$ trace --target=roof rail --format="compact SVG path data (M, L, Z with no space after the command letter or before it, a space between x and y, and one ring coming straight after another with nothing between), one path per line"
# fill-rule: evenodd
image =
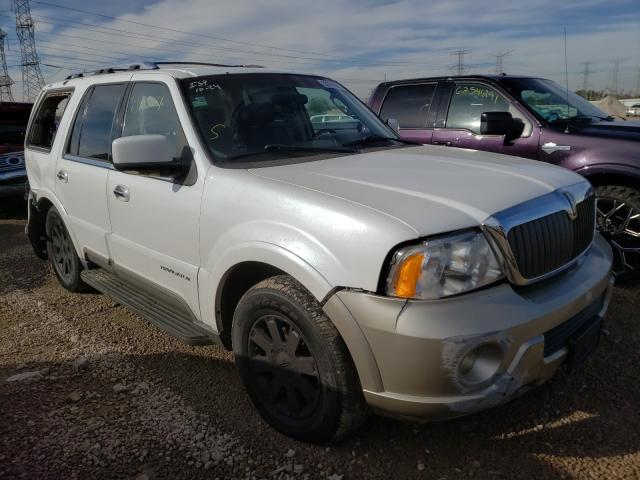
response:
M125 71L140 70L150 70L159 69L163 66L168 65L185 65L208 66L235 68L265 68L261 65L251 64L225 64L201 62L181 61L146 61L144 62L121 66L116 66L106 67L90 72L75 73L68 75L64 80L68 80L76 78L81 78L88 75L100 75Z

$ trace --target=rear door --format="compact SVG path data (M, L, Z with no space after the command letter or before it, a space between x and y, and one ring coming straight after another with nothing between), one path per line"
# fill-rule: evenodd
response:
M199 172L182 124L187 122L186 111L180 101L180 94L175 83L157 82L157 76L149 77L142 73L134 75L122 117L121 136L152 134L161 134L167 137L172 145L174 157L192 161L191 171L186 178L178 179L155 172L144 172L109 170L107 189L107 194L112 230L109 240L109 246L116 269L125 274L133 274L135 279L142 280L152 287L161 287L161 291L168 291L187 303L196 317L200 319L197 288L197 275L200 262L199 253L199 227L201 195L204 182L204 167Z
M489 84L478 80L461 80L449 84L450 91L448 101L441 102L441 107L436 120L437 127L433 134L433 144L488 151L537 159L539 137L538 132L534 131L532 118L505 95ZM505 143L503 135L482 135L480 131L481 114L485 112L509 112L514 118L518 118L524 122L525 127L521 137L511 142Z
M411 84L403 84L390 87L383 100L379 114L380 118L386 122L390 119L398 120L401 136L406 139L426 144L431 142L436 110L433 106L436 95L437 81Z
M66 211L73 231L76 237L83 254L87 254L97 261L107 262L109 255L106 238L110 230L109 216L107 206L106 189L107 173L111 167L110 159L114 120L126 89L126 83L121 82L96 85L87 90L76 112L70 134L64 146L63 153L57 161L55 177L55 191Z

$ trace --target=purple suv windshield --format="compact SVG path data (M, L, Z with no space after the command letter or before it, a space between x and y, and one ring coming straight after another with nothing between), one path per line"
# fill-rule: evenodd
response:
M549 123L560 122L578 118L607 119L608 115L580 96L572 92L567 93L566 89L551 80L534 78L505 78L500 81L524 104L528 106L531 111Z

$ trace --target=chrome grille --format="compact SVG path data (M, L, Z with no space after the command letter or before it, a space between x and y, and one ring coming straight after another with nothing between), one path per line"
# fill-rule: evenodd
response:
M507 236L508 241L520 274L526 279L533 279L558 269L571 261L582 253L590 244L593 239L595 228L595 197L592 195L577 203L575 209L576 217L573 221L565 210L556 212L535 220L518 225L510 229Z

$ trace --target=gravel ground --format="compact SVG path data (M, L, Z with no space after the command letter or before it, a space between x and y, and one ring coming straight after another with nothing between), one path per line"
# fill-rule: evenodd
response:
M270 429L259 417L243 391L230 354L219 347L187 347L98 293L69 294L59 286L47 263L37 260L25 239L22 205L5 201L0 210L0 470L0 478L122 478L126 479L327 478L333 480L363 478L413 478L436 479L477 478L640 478L640 299L637 287L616 288L599 352L581 370L570 377L563 372L544 386L504 406L455 421L418 425L373 416L360 431L340 444L329 447L307 445L289 439Z

